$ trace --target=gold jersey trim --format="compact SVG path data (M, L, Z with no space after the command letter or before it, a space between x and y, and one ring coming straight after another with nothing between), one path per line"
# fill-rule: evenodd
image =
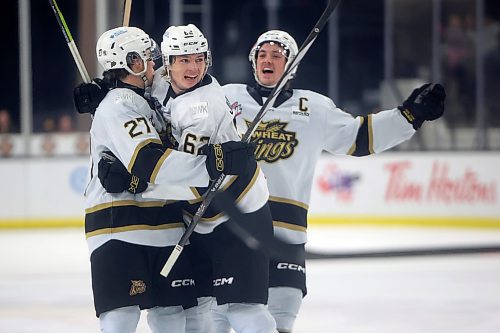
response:
M235 201L235 203L238 203L248 192L254 184L256 181L260 173L260 167L257 167L252 178L245 188L238 197ZM222 211L214 216L205 218L205 217L200 218L200 222L211 222L215 221L223 216L224 214ZM230 183L234 182L237 177L232 178L232 182L228 182L224 188L223 190L225 190L229 187ZM186 211L183 212L192 219L194 215ZM189 201L189 203L196 203L196 200L191 200L193 201Z
M133 206L142 207L140 208L149 207L163 207L166 203L166 201L148 201L142 202L131 200L122 200L120 201L116 201L99 204L95 206L85 209L85 213L88 214L92 213L112 207Z
M139 143L135 149L131 159L128 165L127 169L129 173L133 173L132 172L133 165L134 165L140 150L146 146L151 143L162 144L161 140L157 139L148 139L144 141Z
M306 227L299 226L297 225L284 222L278 221L273 220L273 226L275 227L279 227L287 229L297 231L304 232L308 231Z
M355 151L357 146L356 145L356 138L355 138L353 143L350 149L348 150L347 155L352 155ZM358 132L360 127L361 128L364 122L365 117L360 117L360 123L358 128Z
M203 197L202 196L195 187L192 187L190 188L194 195L195 195L196 199L190 200L187 202L190 204L195 204L203 201ZM224 191L230 187L236 180L239 177L237 176L233 176L222 188L221 190Z
M161 167L166 159L168 158L172 151L172 149L167 149L158 161L151 175L150 179L150 183L155 183L155 181Z
M294 205L304 209L308 210L309 208L308 204L307 204L297 201L290 199L283 198L274 196L270 196L269 199L269 201L277 202L282 203Z
M153 226L149 225L134 225L118 227L113 227L100 229L90 232L86 233L86 239L94 236L106 234L110 234L131 231L144 231L165 230L177 228L184 228L184 224L180 222L176 223L172 223Z
M257 167L252 178L244 190L243 190L235 201L237 203L247 194L250 189L255 183L260 173L260 166L257 166Z
M368 134L369 138L368 149L370 154L374 154L375 152L373 146L374 145L373 140L373 125L372 116L370 113L367 117L368 124Z

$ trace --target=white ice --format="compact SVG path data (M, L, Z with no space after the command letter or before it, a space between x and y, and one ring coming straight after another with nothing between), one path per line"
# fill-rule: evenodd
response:
M309 261L307 265L309 293L305 299L293 333L329 332L353 333L500 333L500 254L487 254L371 259L352 259ZM49 229L45 230L0 230L0 333L89 333L100 331L93 309L88 254L82 229ZM489 245L500 245L500 230L440 229L373 227L311 227L309 233L309 249L335 252L454 246ZM138 333L149 332L145 320L141 319Z

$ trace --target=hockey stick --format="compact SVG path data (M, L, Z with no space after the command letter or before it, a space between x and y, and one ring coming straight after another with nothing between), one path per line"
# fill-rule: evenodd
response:
M91 81L90 77L76 45L70 32L63 15L58 6L55 0L49 0L49 3L56 17L58 23L62 31L68 46L74 59L79 71L82 78L85 83L90 83Z
M326 8L308 36L301 46L297 54L274 88L254 119L249 125L247 130L243 136L241 141L248 142L257 126L268 111L270 105L272 106L277 97L292 76L292 72L298 65L316 39L318 35L328 21L331 15L340 2L340 0L329 0ZM203 194L203 200L192 218L191 222L175 247L161 271L160 274L166 277L168 275L191 235L225 179L226 176L223 172L216 181L212 183L208 190Z
M125 0L124 7L123 23L121 24L125 27L127 27L129 26L130 16L131 10L132 0Z

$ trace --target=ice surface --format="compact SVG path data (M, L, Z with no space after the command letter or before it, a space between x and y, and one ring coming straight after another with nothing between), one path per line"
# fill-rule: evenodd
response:
M467 255L369 259L327 260L311 261L307 263L309 293L305 299L293 333L333 332L346 333L500 333L500 253ZM5 333L80 333L99 332L98 323L93 310L88 254L83 229L49 229L45 230L0 230L0 332ZM500 244L500 230L440 229L377 227L310 227L308 248L320 251L345 251L456 246L485 245ZM144 319L142 318L137 333L150 332Z

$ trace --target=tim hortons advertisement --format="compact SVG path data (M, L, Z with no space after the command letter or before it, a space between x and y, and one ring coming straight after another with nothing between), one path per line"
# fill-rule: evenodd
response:
M500 177L500 153L388 153L358 158L323 155L317 166L310 201L309 222L340 223L369 223L373 224L406 223L426 225L439 224L473 226L489 226L500 227L500 201L499 197ZM0 165L4 190L0 195L0 226L43 225L82 225L84 213L83 204L83 194L88 178L89 157L39 157L35 158L5 158Z
M407 216L437 218L448 217L500 219L500 202L499 197L500 175L498 168L500 161L500 154L472 153L382 153L382 154L359 158L351 157L337 157L325 154L317 165L311 198L310 215L361 215L378 217Z

